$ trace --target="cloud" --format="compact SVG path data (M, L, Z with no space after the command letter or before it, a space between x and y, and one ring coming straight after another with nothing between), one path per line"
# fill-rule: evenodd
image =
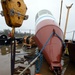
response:
M58 23L59 23L59 19L60 11L61 0L24 0L25 4L26 4L28 9L27 8L27 13L25 14L29 15L29 16L28 20L24 20L22 26L19 28L17 28L24 31L24 29L30 29L35 30L35 17L38 11L43 10L41 9L46 9L50 11L51 11L57 22ZM67 31L70 31L75 30L75 19L74 15L75 13L74 8L75 10L75 3L74 5L75 1L75 0L63 0L63 4L62 15L61 26L60 26L63 31L64 31L65 24L67 11L66 6L67 5L71 5L69 4L73 3L73 5L70 11L69 15L68 24ZM6 29L10 28L9 29L11 28L7 26L5 22L5 20L1 15L0 17L0 21L1 27L0 25L0 30L8 28ZM0 3L0 12L2 10L1 5Z

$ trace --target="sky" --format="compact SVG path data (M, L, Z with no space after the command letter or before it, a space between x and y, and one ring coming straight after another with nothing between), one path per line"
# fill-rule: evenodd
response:
M26 15L30 16L29 17L28 19L23 21L23 23L21 27L15 29L21 32L24 32L30 29L31 31L32 29L32 33L35 33L35 26L36 28L35 23L35 17L38 11L43 10L41 9L46 9L50 11L53 15L55 18L57 22L58 23L59 23L60 9L61 4L61 0L24 0L25 3L28 9L27 10ZM61 23L60 27L64 33L65 24L66 20L67 9L66 6L70 6L73 2L73 5L70 10L69 15L67 27L66 33L67 31L66 36L66 38L72 38L73 32L70 32L75 30L75 16L74 18L75 10L75 0L63 0L62 14L61 19ZM8 29L12 29L6 25L4 17L3 18L0 14L0 23L1 27L0 25L0 30ZM2 8L0 3L0 11L2 11Z

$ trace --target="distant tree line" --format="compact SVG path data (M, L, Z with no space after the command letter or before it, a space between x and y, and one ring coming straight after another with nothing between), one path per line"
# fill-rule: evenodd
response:
M24 37L26 35L35 35L30 33L24 32L24 33L16 31L15 32L15 37ZM2 31L0 31L0 35L7 35L5 36L9 37L9 35L11 31L12 30L6 29Z

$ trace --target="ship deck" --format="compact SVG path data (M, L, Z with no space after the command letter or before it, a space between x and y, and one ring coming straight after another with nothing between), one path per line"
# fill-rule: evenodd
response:
M11 56L10 54L10 49L9 51L10 47L9 48L6 46L4 46L0 48L0 75L11 75L11 69L10 64L11 66L10 61L10 57L11 59L10 55ZM62 56L62 59L64 62L62 73L62 75L75 75L75 64L71 62L70 61L68 56L64 56L63 58ZM49 67L50 67L45 59L44 59L41 69L40 74L45 75L53 75L53 73L50 69ZM7 52L2 51L2 49L6 51ZM20 48L21 47L17 48L20 49Z

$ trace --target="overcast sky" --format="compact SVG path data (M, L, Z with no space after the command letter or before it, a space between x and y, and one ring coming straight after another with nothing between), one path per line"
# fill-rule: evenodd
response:
M25 3L28 9L26 13L28 16L29 14L29 16L28 20L24 20L22 26L16 30L25 31L27 30L25 29L30 29L35 30L35 17L38 11L43 10L41 9L46 9L50 11L51 11L51 12L55 18L57 22L58 23L59 23L59 19L60 11L61 0L24 0ZM62 16L62 17L60 29L61 28L63 32L64 30L65 24L67 11L66 4L68 6L72 4L73 2L73 5L71 9L70 10L68 21L67 32L69 32L75 30L75 0L63 0ZM6 25L4 17L0 16L0 23L1 27L0 25L0 30L8 29L12 29ZM66 36L66 38L73 35L71 34L73 33L67 33ZM0 12L2 10L1 5L0 3Z

